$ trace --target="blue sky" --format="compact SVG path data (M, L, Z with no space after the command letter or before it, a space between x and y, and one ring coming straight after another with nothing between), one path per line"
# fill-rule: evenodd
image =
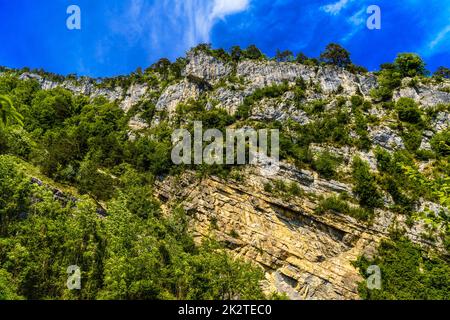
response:
M140 66L145 68L162 57L173 59L184 55L189 48L199 43L210 42L215 47L229 48L234 45L246 46L254 43L266 54L273 55L276 49L290 49L296 53L301 51L310 56L317 56L329 42L339 42L351 52L353 61L372 70L377 69L381 63L392 61L398 52L417 52L424 58L430 71L441 65L450 66L450 0L208 0L0 0L0 65L16 68L20 67L43 68L49 71L62 74L74 73L98 77L127 74ZM382 30L370 30L365 26L368 16L366 12L368 5L377 5L381 8ZM67 7L74 4L81 8L81 30L68 30L66 26Z

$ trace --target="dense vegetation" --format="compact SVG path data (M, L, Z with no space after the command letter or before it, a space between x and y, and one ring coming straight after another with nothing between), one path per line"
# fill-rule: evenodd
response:
M368 259L361 257L355 264L364 273L370 265L377 265L381 271L381 290L369 290L365 282L360 283L359 290L362 298L372 300L450 300L450 265L448 261L432 254L426 253L418 246L411 243L411 241L399 234L393 234L390 240L383 242L379 248L377 257L373 259Z
M129 117L115 104L99 98L92 101L60 88L42 92L35 80L20 81L14 76L0 78L0 94L8 94L8 98L2 100L2 113L6 124L21 124L23 114L23 128L19 125L0 126L0 152L0 161L0 299L26 298L31 299L201 299L264 298L258 283L262 278L261 269L232 258L214 241L197 247L187 232L187 219L183 210L175 208L170 214L163 216L158 202L152 195L152 183L157 176L170 170L170 131L166 123L152 130L153 139L148 135L129 141L127 124ZM67 268L73 264L82 269L82 290L69 291L66 286ZM31 181L38 176L43 182Z

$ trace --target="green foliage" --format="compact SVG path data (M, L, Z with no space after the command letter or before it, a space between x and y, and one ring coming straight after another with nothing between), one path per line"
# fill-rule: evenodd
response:
M315 100L308 104L304 110L308 115L314 115L322 113L325 111L325 108L328 102L326 100L318 99L320 100Z
M17 293L18 289L16 284L14 282L10 273L3 269L0 269L0 301L5 300L18 300L23 299Z
M450 79L450 69L446 67L442 66L440 66L435 72L433 75L435 77L439 79Z
M429 193L436 199L444 206L450 209L450 178L447 171L442 178L441 176L439 179L433 180L428 179L421 174L417 169L409 165L403 164L401 168L405 174L410 180L414 182L423 190L425 190Z
M47 91L39 91L35 96L31 104L30 109L31 116L26 123L27 127L31 130L39 128L45 130L51 129L53 127L62 125L65 119L73 115L75 111L74 101L70 92L61 88L58 88Z
M362 221L366 221L370 220L373 216L373 211L349 205L348 202L339 197L333 196L320 200L318 207L314 210L318 214L323 214L329 211L348 215Z
M275 60L279 62L291 62L295 60L293 52L289 50L281 51L278 48L275 56Z
M450 130L448 129L446 130L441 132L434 135L430 142L433 149L437 154L443 157L448 157L450 154Z
M409 53L402 53L404 54L399 54L393 64L386 63L381 66L381 70L378 75L378 79L379 87L371 92L372 97L378 102L382 102L391 100L393 92L396 88L400 87L402 78L407 77L425 76L427 73L424 62L418 55Z
M370 265L376 265L381 269L382 290L369 290L365 281L360 283L359 287L359 291L361 298L369 300L450 300L450 266L449 261L429 253L424 252L419 246L415 245L409 240L404 237L397 235L393 235L389 240L383 241L378 249L378 255L373 259L359 258L355 265L359 268L361 275L366 276L365 272Z
M36 152L38 147L32 136L22 127L18 126L12 126L4 128L0 128L0 154L13 154L25 159L30 159Z
M363 207L371 209L383 206L383 201L382 196L377 186L375 176L370 172L370 168L368 164L359 158L353 158L352 174L354 181L355 186L353 191L358 198L360 203Z
M11 122L15 122L19 124L19 125L23 125L23 116L19 113L17 111L12 102L10 98L6 96L0 95L0 126L6 126L10 124Z
M356 95L355 95L351 97L351 100L352 108L355 109L363 105L364 101L364 98L360 96Z
M187 219L183 211L177 208L162 218L157 200L153 199L151 190L146 189L147 179L129 166L122 166L117 172L120 176L122 191L109 203L106 217L99 216L94 202L86 198L80 198L75 202L64 202L60 192L58 198L44 186L32 185L29 178L25 176L15 163L14 158L1 156L0 161L0 236L0 299L18 299L22 296L28 299L244 299L264 299L259 283L263 278L262 270L244 262L232 258L217 244L205 244L197 248L187 230ZM66 288L67 268L72 265L78 265L82 272L82 289L71 291Z
M430 186L422 182L426 181L422 175L418 174L411 155L406 150L397 152L391 155L386 151L378 147L375 152L377 160L377 167L381 174L380 181L381 185L392 197L396 205L394 209L409 216L413 213L416 204L421 197L433 200L434 196L432 190L437 187L430 188ZM408 174L405 168L409 168Z
M287 199L300 196L303 194L303 190L300 187L296 182L291 182L289 183L278 179L271 182L266 183L264 186L264 190L267 192L273 193Z
M81 162L77 178L77 182L79 190L82 194L88 194L97 200L108 200L113 196L114 192L115 182L111 175L97 168L97 163L88 157L82 162Z
M259 60L264 59L264 56L260 50L254 45L250 45L247 49L242 52L242 54L243 58L248 59L255 60Z
M402 53L397 56L394 62L394 66L400 73L402 77L408 77L423 76L427 74L425 67L425 63L420 56L414 53Z
M356 132L359 136L359 139L357 144L360 149L366 150L370 150L372 143L368 133L368 127L367 120L363 113L358 109L354 111L355 120Z
M422 137L423 133L422 130L413 125L409 124L406 124L403 129L401 136L407 150L411 152L416 152L420 146L422 141Z
M372 90L371 94L374 99L379 102L383 102L391 100L393 93L393 91L401 85L401 73L396 69L394 65L390 64L386 64L382 66L382 70L379 72L378 79L379 87Z

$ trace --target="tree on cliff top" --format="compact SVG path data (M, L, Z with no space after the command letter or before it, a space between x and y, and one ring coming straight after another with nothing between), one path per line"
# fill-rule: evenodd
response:
M342 68L345 68L351 65L350 53L344 48L340 45L335 43L330 43L326 48L324 52L321 53L320 58L321 61L327 64L331 64Z

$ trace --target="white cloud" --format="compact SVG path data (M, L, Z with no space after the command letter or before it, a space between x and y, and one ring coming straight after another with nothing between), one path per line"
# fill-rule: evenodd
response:
M365 14L366 10L365 8L362 9L353 15L348 19L349 23L353 24L355 26L360 26L366 23L366 18Z
M327 5L321 7L322 10L332 15L336 15L339 14L342 9L344 9L349 2L354 1L352 0L339 0L338 2Z
M447 26L439 32L429 44L429 49L433 49L437 46L443 41L446 40L447 37L450 33L450 25Z
M213 10L210 19L223 18L227 15L233 14L236 13L241 12L247 9L249 5L249 0L215 0Z
M120 34L125 35L128 41L140 41L143 36L147 38L150 46L154 48L160 48L168 45L169 39L176 39L177 41L170 44L175 50L185 50L200 43L209 42L211 31L217 21L223 19L230 15L245 11L249 6L251 0L159 0L149 4L143 0L131 0L127 10L122 17L112 23L113 30Z

